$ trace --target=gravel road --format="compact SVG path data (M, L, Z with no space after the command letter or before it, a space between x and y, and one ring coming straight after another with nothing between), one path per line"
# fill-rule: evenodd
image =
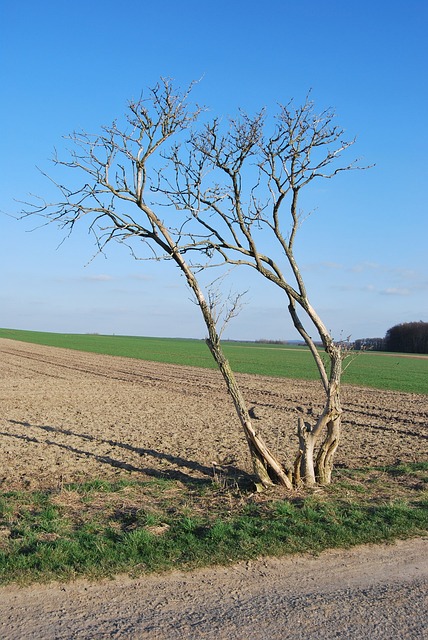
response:
M132 579L125 577L99 583L80 581L68 584L56 584L19 588L12 586L0 589L0 637L4 640L63 640L120 638L127 639L181 640L204 639L250 640L347 639L419 640L428 637L428 537L382 546L369 545L348 550L327 551L316 557L307 555L280 559L263 559L226 568L205 569L190 573L174 572L170 574Z

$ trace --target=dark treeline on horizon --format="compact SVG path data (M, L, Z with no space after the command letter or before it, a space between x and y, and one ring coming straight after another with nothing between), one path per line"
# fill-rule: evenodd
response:
M384 338L371 338L359 339L354 342L354 350L360 350L369 349L379 351L384 351L408 353L428 354L428 322L419 321L419 322L402 323L389 328Z

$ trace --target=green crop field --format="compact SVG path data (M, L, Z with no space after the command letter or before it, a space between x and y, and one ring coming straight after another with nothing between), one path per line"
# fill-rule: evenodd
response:
M6 338L44 345L117 356L131 357L152 361L209 368L215 368L215 364L203 340L76 334L66 334L0 329L0 338ZM395 354L368 352L358 352L345 361L346 370L343 379L343 383L376 388L426 394L428 393L428 357L410 357L403 354ZM317 379L318 373L312 357L308 349L301 346L235 342L226 341L223 346L226 354L236 372L309 380Z

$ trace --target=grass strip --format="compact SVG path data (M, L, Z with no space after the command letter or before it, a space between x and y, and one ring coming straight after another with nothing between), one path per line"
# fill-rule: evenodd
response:
M59 347L108 355L129 357L151 361L208 368L215 368L216 366L203 340L76 334L64 334L6 329L0 329L0 337L49 346ZM428 358L409 357L404 354L394 354L358 352L347 367L343 377L343 383L381 389L424 394L428 394ZM236 372L304 380L319 380L318 371L312 356L307 348L302 346L231 342L226 341L223 345L225 353Z
M42 492L14 491L0 494L0 583L67 580L82 576L96 578L125 573L132 575L229 563L270 555L276 556L304 552L316 553L328 548L346 547L364 543L377 543L426 534L428 527L428 462L382 468L358 470L338 470L335 485L311 493L283 495L279 492L258 494L230 479L213 482L183 484L173 480L125 481L110 483L98 480Z

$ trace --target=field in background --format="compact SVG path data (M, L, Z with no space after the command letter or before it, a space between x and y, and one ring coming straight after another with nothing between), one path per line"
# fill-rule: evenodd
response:
M109 355L136 358L150 361L193 366L207 368L215 368L215 364L203 340L118 336L110 336L87 334L66 334L0 329L0 337L38 344ZM392 354L377 352L359 352L352 355L345 364L349 364L344 375L343 383L381 389L428 394L428 357L413 357L406 354ZM223 344L225 353L236 372L308 380L317 380L318 373L312 357L308 349L302 346L238 342L227 342Z

